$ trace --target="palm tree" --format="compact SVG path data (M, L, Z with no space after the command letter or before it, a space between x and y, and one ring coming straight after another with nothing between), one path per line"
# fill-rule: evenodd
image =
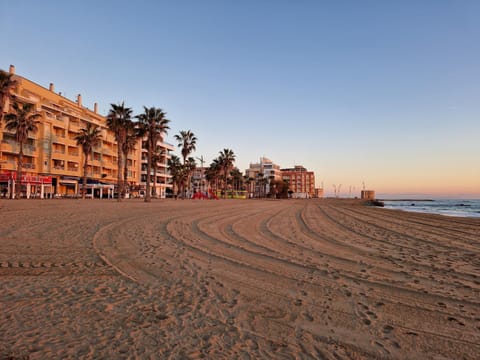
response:
M212 188L216 191L218 187L218 180L221 169L220 164L218 158L213 160L208 169L206 170L205 177L208 182L210 186L210 188Z
M11 90L17 85L17 81L12 78L13 74L8 73L2 70L0 70L0 122L2 121L3 117L3 112L4 110L8 111L8 109L4 109L7 100L10 96Z
M257 176L257 181L259 193L259 197L265 197L266 191L266 189L267 179L265 178L263 173L258 173Z
M128 154L135 149L137 142L139 137L135 127L135 123L132 121L128 121L125 126L126 132L125 141L123 145L122 150L125 161L124 160L123 177L123 183L124 185L122 191L122 197L124 198L127 191L128 181Z
M183 160L183 164L185 164L188 156L189 155L194 151L196 150L196 145L197 139L195 135L189 130L185 131L181 130L180 133L174 136L178 143L178 147L181 147L181 151Z
M189 130L185 131L181 130L178 134L174 136L178 143L178 147L180 147L183 160L183 165L185 166L187 161L187 157L194 151L196 150L196 145L197 139L193 132ZM189 180L188 172L187 175L184 179L186 181L183 185L184 190L186 191L186 185Z
M151 180L152 158L153 152L155 151L158 141L163 141L162 136L166 133L169 128L168 123L171 121L166 118L166 114L162 109L153 107L150 108L144 107L144 113L137 116L139 120L138 127L139 135L147 138L147 174L145 202L151 202L151 195L150 184Z
M223 149L225 150L221 151L218 159L224 175L224 198L226 198L227 190L227 180L229 172L233 166L233 164L235 160L235 155L232 149Z
M92 151L93 147L97 146L100 142L101 138L101 131L98 126L94 125L91 123L87 123L87 127L85 129L81 129L79 133L75 137L77 145L82 147L82 151L84 155L83 176L82 195L82 199L85 199L87 180L87 174L88 158Z
M29 132L35 133L38 129L37 125L39 123L38 119L42 116L40 114L35 112L35 108L33 104L27 103L23 105L15 101L13 105L13 113L7 113L4 118L6 122L5 127L8 130L14 132L17 141L19 145L19 152L17 158L17 176L18 185L16 188L16 197L19 198L22 184L23 149L24 144L28 139Z
M233 190L238 191L242 189L243 187L244 178L242 174L238 168L234 168L230 173L233 183Z
M124 167L124 161L123 150L126 140L128 123L131 122L132 113L132 109L125 107L124 101L120 104L111 104L111 108L107 116L107 125L110 130L114 132L116 143L117 141L117 177L118 197L118 201L121 201L121 196L124 195L124 185L122 179L122 170Z
M184 166L185 176L185 180L186 184L188 184L190 189L191 182L191 179L194 171L196 168L196 162L194 158L193 157L189 157L186 161L185 165Z
M174 155L172 155L170 159L168 161L168 168L172 179L172 183L173 189L172 189L175 199L177 198L175 195L175 185L177 185L177 189L181 188L180 187L180 183L182 176L181 176L183 166L182 165L178 156Z

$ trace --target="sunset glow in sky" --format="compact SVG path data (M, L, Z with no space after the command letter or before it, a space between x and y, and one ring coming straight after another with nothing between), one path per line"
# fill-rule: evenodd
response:
M98 101L100 113L106 114L110 104L124 101L139 114L144 105L162 107L173 122L166 142L174 143L173 135L180 130L192 130L199 139L196 157L203 155L209 163L224 148L232 148L237 156L237 165L242 171L264 155L285 168L300 164L315 172L317 188L324 184L327 193L333 193L333 185L342 184L342 195L348 195L350 189L359 192L364 183L379 194L422 194L480 198L480 1L285 1L261 0L231 1L227 0L183 1L0 1L1 69L14 64L18 74L47 87L50 82L71 100L80 92L85 106L91 107Z

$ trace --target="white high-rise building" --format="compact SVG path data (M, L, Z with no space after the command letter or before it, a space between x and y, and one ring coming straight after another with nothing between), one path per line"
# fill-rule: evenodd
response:
M270 184L271 180L282 180L282 174L280 168L280 166L276 164L271 160L265 157L261 157L259 163L250 163L249 167L245 172L247 177L250 181L248 187L251 196L258 197L262 197L267 195L270 191Z
M156 165L156 179L155 177L153 164L152 163L150 189L151 189L153 197L161 198L165 198L167 189L172 187L171 180L170 182L171 176L168 170L168 161L171 157L170 152L174 150L174 145L165 142L159 141L157 145L156 153L163 154ZM140 183L140 194L145 195L147 176L147 145L144 139L142 143Z

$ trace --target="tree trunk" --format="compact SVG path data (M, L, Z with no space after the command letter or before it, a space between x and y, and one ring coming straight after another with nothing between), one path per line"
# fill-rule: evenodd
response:
M120 203L123 190L122 176L123 162L122 160L123 156L122 148L122 144L118 143L117 144L118 148L117 155L118 156L117 161L117 188L118 196L117 201Z
M227 173L228 171L226 167L224 170L224 199L228 198L227 197Z
M17 161L17 178L16 185L15 189L16 199L19 199L20 197L21 190L22 186L22 175L23 155L23 142L19 142L19 151Z
M85 158L83 172L83 176L82 195L82 199L85 199L86 192L87 178L87 170L88 158L88 154L85 154ZM93 194L92 195L93 197Z
M147 162L147 168L146 187L145 202L150 202L151 200L151 195L150 184L151 178L150 174L151 170L151 165L152 149L152 145L150 140L148 140Z

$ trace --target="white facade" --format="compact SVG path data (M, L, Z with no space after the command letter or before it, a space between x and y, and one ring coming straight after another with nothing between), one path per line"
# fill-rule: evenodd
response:
M282 180L282 174L280 168L280 166L276 164L271 160L265 157L261 157L259 163L250 163L250 167L245 171L247 177L256 181L250 185L249 193L253 193L254 197L260 196L264 196L270 192L270 180Z
M168 143L159 141L157 144L157 152L164 152L165 156L162 156L162 160L157 163L156 179L154 179L154 170L152 164L151 175L151 180L150 187L153 197L162 198L166 198L166 191L168 188L172 189L171 180L171 176L168 170L168 161L171 157L170 152L174 150L174 146ZM140 180L140 190L139 192L141 196L145 196L147 172L147 154L148 152L145 145L145 141L142 141L141 167Z

